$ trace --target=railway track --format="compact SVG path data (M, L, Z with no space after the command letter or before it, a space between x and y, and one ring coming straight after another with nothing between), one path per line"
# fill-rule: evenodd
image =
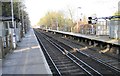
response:
M77 41L77 40L66 38L56 34L52 34L48 32L47 33L45 32L48 36L49 35L54 38L67 45L68 45L73 48L77 48L79 51L80 52L81 52L92 57L93 58L100 61L100 62L107 63L105 64L109 65L114 68L120 70L120 60L118 58L103 54L101 54L96 50L100 49L99 50L101 49L94 47L96 48L92 47L93 48L90 47L89 49L89 45L82 44ZM82 51L80 51L82 50L78 48L82 48L86 50ZM86 48L87 45L88 48Z
M52 73L61 75L70 74L75 74L73 75L78 74L76 75L80 74L83 74L87 76L96 76L94 75L102 76L101 74L88 65L84 63L84 62L80 60L72 54L71 53L67 53L67 55L63 48L59 46L52 42L49 38L42 35L42 34L35 32L38 34L36 34L39 39L40 44L41 44L43 48L44 46L44 51L45 49L47 53L50 58L52 63L54 66L54 67L57 71L56 73L54 72Z
M78 73L85 74L85 72L81 71L83 70L77 67L79 66L74 64L76 63L74 63L68 58L63 54L62 53L61 51L58 51L59 49L52 45L50 45L52 44L48 41L43 37L42 37L40 33L37 33L37 36L41 45L43 45L41 46L45 48L44 49L47 54L50 58L52 62L52 63L54 66L56 70L56 72L53 70L54 75L55 74L60 74L58 75L73 73ZM71 69L70 66L73 66ZM52 66L51 69L53 69L53 68ZM73 71L73 68L74 66L74 69ZM44 46L45 45L47 46Z

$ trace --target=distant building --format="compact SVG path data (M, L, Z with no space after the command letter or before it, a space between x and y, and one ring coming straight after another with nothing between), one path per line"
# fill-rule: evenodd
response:
M96 26L96 35L109 35L109 25L110 21L105 19L98 19Z

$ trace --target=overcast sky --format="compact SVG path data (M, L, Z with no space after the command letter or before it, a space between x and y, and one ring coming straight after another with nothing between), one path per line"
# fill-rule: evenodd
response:
M82 13L87 16L91 16L92 14L96 14L98 18L99 17L110 16L114 13L113 12L117 11L118 7L118 3L120 0L26 0L25 5L26 3L28 14L29 12L30 19L32 23L32 25L36 24L39 20L42 17L49 11L63 11L67 16L68 12L68 8L72 9L74 12L74 19L76 19L81 16L79 15ZM81 9L78 9L78 7L81 7Z

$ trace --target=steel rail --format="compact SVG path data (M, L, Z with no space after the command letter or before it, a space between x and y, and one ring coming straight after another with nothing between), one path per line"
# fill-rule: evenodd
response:
M96 75L103 76L103 75L93 68L86 63L75 56L68 51L64 49L64 48L53 41L50 41L57 46L57 47L62 49L63 50L67 52L67 54L66 55L73 60L69 55L69 54L77 60L79 61L89 68L93 71L94 71L94 75L96 72ZM93 76L93 74L85 69L84 68L82 65L82 69L83 69L88 72L91 76ZM76 62L75 59L74 61Z
M42 47L42 46L45 52L47 53L48 56L50 59L56 70L60 76L62 76L58 68L57 67L53 60L52 59L50 55L49 54L44 46L42 42L36 33L36 35ZM37 33L37 32L36 32Z
M106 63L101 60L99 60L96 58L92 56L82 52L78 50L76 51L88 57L93 59L94 60L95 60L100 63L110 68L112 69L110 70L113 70L117 72L119 72L118 75L120 72L120 70L115 68L112 66ZM62 50L62 54L63 53L65 54L65 52L67 57L68 55L69 53L72 57L71 53L66 50L62 47L63 48L58 47L61 45L57 46L58 44L51 40L50 38L51 38L55 40L57 39L55 39L52 37L47 35L43 33L43 34L47 36L49 38L47 39L50 43L50 41L55 45L56 44L56 46L63 50L64 50L64 52ZM72 46L68 45L65 44L65 45L71 47L69 48L74 48ZM98 71L99 75L101 75L103 74L100 74ZM70 56L68 57L72 59ZM59 42L61 41L59 41L57 40ZM63 43L63 44L64 44L65 43ZM73 56L74 56L74 55L73 54ZM77 59L78 59L78 58L77 57ZM75 62L76 62L76 61L75 60ZM92 75L92 74L91 73L91 75ZM62 43L62 42L61 42L61 43Z
M50 43L60 50L60 52L62 52L64 54L71 60L81 68L87 73L92 76L93 76L90 72L86 70L83 66L79 65L79 63L78 63L69 56L66 54L64 53L66 52L64 52L58 47L53 43L48 40Z
M111 65L104 62L100 59L98 59L92 56L82 52L83 51L78 50L76 51L94 60L110 68L113 70L115 70L115 71L120 73L120 69L117 68ZM68 45L67 45L63 43L65 45L71 48L74 48L72 46ZM57 39L57 41L58 41L58 40Z
M117 72L120 72L120 69L117 68L107 63L106 63L100 59L98 59L98 58L94 57L91 55L86 54L86 53L82 52L83 51L77 50L77 52L78 52L86 56L92 58L93 60L95 60L106 66L108 66L109 68L116 70ZM68 45L65 44L67 46L71 48L74 48L72 46ZM78 44L72 41L71 41L73 43ZM88 49L93 50L91 48ZM81 47L82 45L79 44ZM112 58L114 58L113 56ZM115 59L117 59L116 57ZM69 40L70 41L70 40ZM63 43L64 44L64 43Z
M81 60L80 60L69 52L68 51L66 51L70 54L76 59L86 66L91 70L92 70L92 72L94 71L94 73L93 73L89 72L87 69L80 65L79 64L78 62L77 62L71 57L67 54L65 54L66 56L74 62L87 73L92 76L96 75L100 76L104 76L97 71L91 67ZM50 39L45 37L47 41L48 41L54 46L57 48L63 53L63 49L64 51L65 49ZM95 73L96 73L96 74L95 75Z
M61 51L61 49L57 47L55 46L57 45L55 45L49 41L45 36L44 39L45 39L54 46L61 52L62 52L62 54L66 55L64 53L64 52ZM86 69L85 73L87 71ZM74 62L76 65L75 61ZM77 65L79 65L78 63ZM92 74L91 76L93 76ZM40 34L40 33L39 32L39 34ZM68 56L66 56L66 57L67 57ZM71 60L71 59L70 58L70 60ZM89 75L90 75L90 74L89 73Z
M117 68L109 64L104 62L100 59L94 57L83 52L79 50L76 50L77 52L82 54L90 58L91 58L96 61L112 69L120 73L120 69ZM67 45L63 43L65 45L71 48L74 48L72 46L68 45ZM58 41L58 40L57 39L57 41Z
M94 60L95 60L100 63L116 71L120 73L120 69L116 68L117 67L111 66L111 65L104 62L100 59L98 59L90 55L88 55L84 53L81 51L77 50L78 52L82 54L91 58Z

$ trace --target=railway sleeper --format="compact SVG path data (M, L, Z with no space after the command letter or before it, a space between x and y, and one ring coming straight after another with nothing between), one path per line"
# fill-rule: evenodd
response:
M60 62L61 60L58 59L53 59L54 61L56 61L56 62ZM68 61L68 59L65 58L64 61ZM62 61L63 61L63 60Z
M60 66L75 66L72 64L64 64L66 65L57 64L58 68Z
M79 67L73 66L66 66L64 67L59 67L60 70L66 70L69 69L67 70L71 69L75 69Z
M52 55L53 58L52 59L56 60L61 59L66 59L66 57L62 55L58 56L60 55L55 56L57 55ZM50 55L51 55L51 54L50 53ZM54 56L55 57L53 57L53 56ZM62 56L62 57L61 58L61 56Z
M111 62L113 63L109 63L112 65L120 65L120 62Z
M72 69L68 70L60 70L61 73L70 73L70 74L74 73L78 73L82 71L83 70L77 69Z
M59 61L54 63L61 64L68 64L72 62L70 61L60 61L62 62Z
M107 61L103 61L107 63L116 62L116 60L105 60Z

